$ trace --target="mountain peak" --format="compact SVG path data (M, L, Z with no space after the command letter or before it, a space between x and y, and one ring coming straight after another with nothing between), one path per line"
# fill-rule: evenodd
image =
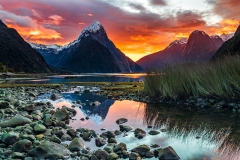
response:
M1 27L7 28L7 27L0 18L0 27L3 28Z
M196 30L192 32L192 34L197 35L206 35L206 33L204 31Z
M83 30L80 35L78 39L82 39L80 38L84 35L86 38L89 34L90 33L96 33L102 29L103 29L103 27L101 23L99 21L95 20L94 20L92 24L89 26L83 29Z
M166 48L169 48L173 46L174 45L185 45L186 44L188 39L186 38L181 38L183 39L176 40L170 43L170 45Z

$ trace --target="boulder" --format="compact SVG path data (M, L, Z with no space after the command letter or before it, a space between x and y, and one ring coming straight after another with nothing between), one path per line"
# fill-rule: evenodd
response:
M115 153L111 153L107 156L107 160L117 160L119 156Z
M122 143L120 143L113 148L113 150L115 153L119 151L121 151L121 152L125 150L126 152L127 148L126 144L121 142Z
M139 139L141 139L146 136L146 132L143 130L139 128L137 128L137 130L136 128L134 132L135 136L136 137Z
M122 124L127 122L128 120L125 118L121 118L117 120L116 123L118 124Z
M9 133L5 133L1 135L1 140L4 144L9 145L11 145L17 142L19 138L19 134L15 132L7 132Z
M100 147L106 144L107 143L105 139L100 137L95 139L95 143L97 147Z
M95 153L96 157L101 160L106 160L109 154L105 151L104 150L98 149Z
M4 128L9 127L13 127L20 126L31 123L32 121L29 119L20 115L18 115L14 116L14 117L10 119L0 123L0 127Z
M44 133L46 131L46 127L45 126L41 124L36 124L38 125L35 125L33 130L34 130L35 133Z
M58 94L52 94L50 97L50 99L54 101L58 99L62 98L62 95Z
M125 132L123 131L128 132L134 129L132 128L134 127L129 126L119 125L120 129L120 131Z
M12 150L12 151L17 152L28 152L32 147L32 142L30 140L24 139L22 140L20 140L14 144L13 143Z
M129 156L129 160L142 160L141 156L137 153L133 152L131 152Z
M161 133L158 131L152 130L147 133L150 135L157 135Z
M180 158L173 148L170 146L168 147L167 147L163 149L158 149L154 151L155 157L156 155L159 159L164 160L179 160Z
M68 149L73 152L74 151L80 151L83 147L84 149L84 144L82 140L76 137L77 138L74 138L70 144L69 143Z
M58 121L68 120L69 118L69 114L67 109L63 108L59 109L57 109L55 113L52 115L52 119L56 119Z
M40 144L40 145L33 149L28 152L29 155L36 158L37 159L52 159L54 160L62 158L71 154L71 152L63 146L57 143L52 142L48 141L45 141Z
M147 152L151 150L150 149L147 145L140 145L138 146L131 150L131 151L139 154L140 156L145 157Z

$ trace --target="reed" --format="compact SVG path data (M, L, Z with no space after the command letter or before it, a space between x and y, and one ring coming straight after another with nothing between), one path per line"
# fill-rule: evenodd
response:
M165 66L163 70L157 69L152 69L147 71L147 75L144 80L144 88L143 93L153 97L159 96L168 97L175 99L182 98L187 98L190 96L198 97L201 96L214 96L222 98L236 98L240 93L240 56L236 55L237 56L227 56L222 59L213 62L197 63L188 64L188 63L174 65L170 66L170 65Z

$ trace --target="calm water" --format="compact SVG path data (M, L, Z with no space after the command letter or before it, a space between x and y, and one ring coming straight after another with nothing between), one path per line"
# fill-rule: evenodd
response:
M148 104L125 100L126 101L116 101L108 99L104 97L92 94L82 94L78 95L71 93L63 93L63 98L56 101L50 101L56 108L64 106L71 107L76 100L81 100L82 108L75 107L77 114L74 118L78 120L71 121L70 125L76 129L81 127L84 128L94 129L97 133L102 134L101 128L105 128L108 130L112 130L119 129L119 126L114 122L119 118L127 118L128 122L124 124L136 128L138 127L149 132L148 125L154 126L154 129L161 131L161 129L167 130L155 136L148 135L140 140L134 137L133 133L131 132L126 136L121 135L116 138L118 142L122 142L126 143L129 150L141 144L145 144L149 145L153 144L157 144L163 147L172 146L178 154L183 160L238 160L240 156L238 152L239 148L240 130L237 129L239 128L240 117L238 113L222 112L216 111L209 109L203 109L189 108L177 106L167 106L159 104ZM95 141L93 138L90 142L85 142L85 147L90 147L94 150L99 148L95 146ZM49 101L49 95L44 95L39 97L38 101ZM101 105L94 107L89 104L95 101L99 101ZM80 118L84 118L87 116L91 118L89 120L81 121Z
M113 73L111 74L90 74L70 75L64 75L48 76L40 78L14 78L0 79L0 83L20 84L51 84L55 83L72 82L129 82L142 81L145 74L121 74Z

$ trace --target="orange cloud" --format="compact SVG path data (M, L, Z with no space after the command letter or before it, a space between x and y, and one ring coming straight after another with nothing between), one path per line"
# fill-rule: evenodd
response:
M94 15L92 14L88 14L88 16L92 17Z

